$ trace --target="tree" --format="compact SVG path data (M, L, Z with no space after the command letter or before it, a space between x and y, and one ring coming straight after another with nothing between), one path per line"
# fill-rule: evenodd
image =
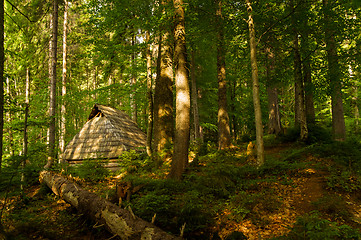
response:
M173 82L172 55L171 54L171 39L168 22L166 23L162 23L161 30L161 34L159 42L158 59L159 63L158 67L157 76L155 81L154 106L154 146L153 150L158 152L164 149L167 142L172 142L173 130L173 88L172 90ZM170 1L166 1L162 0L162 7L166 8ZM166 14L165 10L162 11Z
M224 40L222 8L222 0L215 0L216 8L216 18L217 40L217 67L218 89L218 149L223 149L227 148L231 146L231 138L229 122L229 117L227 109L227 85L226 76L225 57Z
M296 16L294 13L292 16L292 29L293 41L294 63L294 70L295 92L295 124L300 130L300 139L304 141L308 136L308 131L306 118L304 90L304 85L302 75L302 65L300 52L299 47L299 33L297 27L297 21ZM294 5L292 0L290 2L292 12L296 12L295 11Z
M4 64L5 60L4 51L4 1L0 0L0 175L1 173L3 154L3 138L4 118ZM1 221L0 224L1 230L2 228Z
M64 2L64 12L63 33L63 57L62 78L62 92L61 90L62 97L61 112L60 131L59 148L61 153L63 153L65 149L65 145L66 125L66 104L65 99L66 93L67 87L66 89L67 79L67 42L68 12L68 8L69 2L66 0Z
M183 0L173 0L173 3L175 11L175 26L174 30L175 48L174 52L175 74L176 100L176 120L175 131L174 150L170 174L169 175L171 178L180 179L188 162L189 133L190 117L190 95L188 75L186 64L187 62L186 55L185 22L185 15L184 11Z
M276 85L273 81L274 68L275 62L275 57L273 52L271 48L267 46L266 51L266 76L267 82L266 84L268 100L268 108L269 112L268 125L268 133L270 134L274 134L278 135L282 132L282 128L281 123L279 106L278 99L278 89Z
M334 24L332 19L334 15L332 3L327 0L323 0L324 21L325 23L324 27L326 48L327 55L328 69L328 73L327 77L330 85L331 98L332 116L332 124L333 136L335 140L343 141L346 137L346 130L344 116L343 103L342 94L341 73L337 50L337 43L335 39L336 35Z
M153 103L152 74L152 61L151 57L150 40L150 33L148 30L146 33L147 49L146 47L147 73L147 96L148 106L147 108L148 112L147 133L147 144L146 148L148 156L151 156L153 151L152 152L152 147L153 127Z
M255 116L256 134L257 158L256 166L260 166L264 164L264 153L263 134L263 130L260 99L259 86L258 68L257 64L256 53L256 42L254 22L253 21L252 8L250 0L246 0L246 4L248 15L249 38L250 40L250 53L252 73L252 80L253 100Z
M52 25L52 32L50 44L50 52L51 54L49 59L50 63L49 73L50 85L49 112L49 118L48 141L48 159L47 163L44 168L48 169L52 167L55 157L55 139L56 131L55 133L56 123L55 119L56 109L56 86L57 76L56 72L57 56L57 41L58 33L57 35L58 25L58 1L54 0L53 5L52 22L51 27Z

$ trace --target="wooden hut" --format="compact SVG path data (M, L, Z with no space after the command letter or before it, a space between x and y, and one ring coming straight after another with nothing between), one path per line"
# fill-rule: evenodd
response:
M146 145L146 135L140 130L135 122L131 120L129 116L122 111L106 106L98 104L95 104L88 118L88 120L81 130L74 137L68 144L63 152L62 159L67 161L71 164L80 163L84 160L89 159L117 159L121 155L123 151L133 150L131 149L139 150L144 149ZM114 167L114 164L111 164L107 167Z

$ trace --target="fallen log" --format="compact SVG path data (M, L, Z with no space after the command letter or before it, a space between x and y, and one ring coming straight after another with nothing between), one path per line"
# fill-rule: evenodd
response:
M98 226L102 225L113 234L118 236L124 240L132 239L157 240L167 240L180 239L182 238L170 235L152 224L136 216L131 212L121 208L94 193L89 192L84 190L66 178L58 174L45 170L40 173L40 182L44 182L54 193L76 208L80 212L86 215L96 222Z

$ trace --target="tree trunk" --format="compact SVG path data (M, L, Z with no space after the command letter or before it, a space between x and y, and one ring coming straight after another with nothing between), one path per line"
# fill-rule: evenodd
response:
M229 117L227 107L227 90L226 73L225 60L224 37L223 21L222 10L222 0L216 0L216 16L217 38L217 67L218 89L218 149L225 149L231 147L231 137L229 123Z
M135 96L134 92L136 81L136 70L135 52L134 47L136 43L136 39L134 31L133 32L132 39L131 43L133 48L133 52L131 56L132 71L131 73L130 86L131 90L130 97L131 117L133 121L137 123L138 119L137 118L137 104L135 100Z
M298 34L295 34L293 43L294 45L294 67L295 89L295 119L296 127L297 125L300 129L300 139L302 140L306 140L308 136L308 131L306 117L304 95L304 89L302 75L301 57L300 57L298 41Z
M24 190L25 176L24 170L26 165L27 158L28 152L28 141L27 128L28 124L29 108L29 104L30 84L30 72L28 67L26 70L25 95L25 103L24 122L23 145L23 157L21 167L22 165L21 181L21 185L20 187L22 191Z
M55 126L56 120L55 122L56 106L56 78L57 50L57 41L58 19L58 1L54 0L53 4L52 25L51 49L51 55L49 59L50 61L50 87L49 110L49 118L48 141L48 159L47 163L44 168L48 169L52 167L55 157Z
M3 146L3 136L4 116L4 65L4 60L5 62L4 53L4 0L0 0L0 175L1 173L2 166ZM0 227L2 227L1 222L0 223Z
M66 104L65 99L66 93L67 87L66 89L67 77L67 31L68 9L68 1L66 0L64 2L64 13L63 34L63 58L62 79L62 100L61 111L60 116L61 114L60 129L60 136L59 143L60 153L63 153L65 149L65 145L66 125ZM60 159L61 163L64 159ZM61 154L58 156L62 156Z
M174 32L175 46L174 56L175 70L176 103L176 124L175 131L174 150L170 173L169 176L176 179L181 179L183 173L188 162L188 157L190 121L190 93L188 75L186 63L186 50L185 27L185 18L183 0L173 0L175 11L175 28Z
M303 36L304 41L303 42L302 47L304 50L306 56L303 60L303 73L305 97L306 119L308 124L309 123L314 124L315 122L315 111L313 97L313 88L314 88L311 77L311 62L309 54L310 49L309 48L309 42L308 37L309 37L307 32L305 32Z
M247 9L249 17L248 22L250 41L251 62L252 74L252 80L253 100L255 115L256 133L257 155L257 165L260 166L264 164L264 153L263 132L262 117L260 100L259 85L258 71L256 55L256 41L254 23L253 24L252 8L250 0L246 0Z
M308 131L307 124L305 107L304 86L302 75L302 65L299 47L299 43L298 36L299 34L297 30L297 20L295 15L292 15L293 39L294 61L294 69L295 91L295 125L300 128L300 139L304 141L308 136ZM293 0L290 0L290 6L292 11L295 11L294 6Z
M338 61L337 44L335 38L335 31L333 30L335 26L332 22L332 17L334 14L328 0L323 0L324 11L325 25L325 38L327 55L328 65L328 77L330 85L331 94L332 116L332 122L333 136L335 140L340 141L344 141L346 137L346 130L344 116L343 104L342 95L341 74L340 65Z
M267 87L268 105L269 114L268 129L268 133L270 134L274 134L279 135L282 131L281 120L279 108L278 97L278 90L275 84L272 80L273 76L274 64L275 59L274 58L274 54L270 48L266 48L266 76L267 82L266 89Z
M159 72L157 72L157 76L155 84L154 105L154 146L153 150L158 152L164 149L167 142L172 142L173 130L173 91L172 87L173 83L173 75L171 51L170 42L170 35L168 27L162 27L164 32L159 39L158 61L159 65ZM169 3L166 1L162 1L162 6Z
M48 171L42 171L40 174L40 181L45 183L52 191L74 207L80 212L87 215L89 217L99 225L103 225L110 232L124 240L133 239L155 239L159 240L168 239L181 239L176 237L172 236L151 224L137 217L131 212L121 208L113 204L93 193L84 190L66 178Z
M195 56L194 50L192 50L191 53L191 75L190 73L191 81L191 100L192 104L193 120L194 134L195 142L199 147L202 141L200 131L199 115L198 102L198 95L196 81L196 77Z
M147 48L146 52L147 66L147 90L148 110L147 133L147 144L146 149L148 156L152 156L152 147L153 127L153 103L152 74L152 61L151 57L150 40L150 33L148 30L146 33Z

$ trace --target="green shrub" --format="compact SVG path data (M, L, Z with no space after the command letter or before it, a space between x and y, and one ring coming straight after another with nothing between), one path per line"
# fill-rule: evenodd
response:
M335 239L358 239L361 237L360 233L348 226L344 225L339 226L334 223L324 219L321 219L317 213L312 214L299 217L289 233L287 235L275 238L273 239L288 239L295 240L302 239L306 240Z
M308 137L306 141L307 144L322 143L331 143L332 141L332 135L329 129L327 129L319 125L315 124L308 124Z
M332 172L331 176L326 177L327 182L327 186L329 189L343 192L347 192L352 193L361 190L361 177L352 173L349 171L340 171L336 172Z

